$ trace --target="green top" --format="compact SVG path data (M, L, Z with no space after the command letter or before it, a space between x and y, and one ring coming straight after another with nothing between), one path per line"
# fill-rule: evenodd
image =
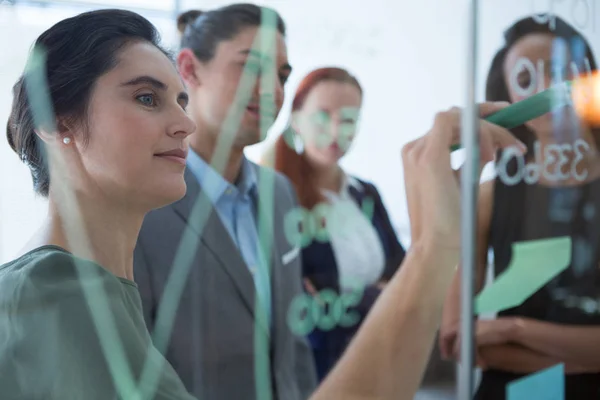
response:
M137 397L132 394L119 396L118 393L132 393L125 390L118 391L117 386L136 390L148 355L160 371L150 383L146 379L145 389L155 393L154 399L193 400L172 368L153 346L143 318L141 301L136 283L118 277L91 261L81 259L56 246L42 246L7 264L0 266L0 397L4 400L20 399L69 400L90 400L131 399ZM135 378L128 378L128 368Z

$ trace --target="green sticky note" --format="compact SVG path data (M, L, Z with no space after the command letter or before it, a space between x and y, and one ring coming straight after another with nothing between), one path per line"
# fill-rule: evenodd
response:
M570 237L555 238L521 242L513 244L513 255L510 263L506 271L497 277L495 281L478 295L475 302L475 314L499 312L519 305L569 266L571 258L572 247Z

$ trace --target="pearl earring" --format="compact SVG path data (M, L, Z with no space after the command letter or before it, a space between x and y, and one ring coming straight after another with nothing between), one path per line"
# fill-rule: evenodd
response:
M63 142L65 145L69 145L71 142L71 138L69 137L65 137L63 138Z

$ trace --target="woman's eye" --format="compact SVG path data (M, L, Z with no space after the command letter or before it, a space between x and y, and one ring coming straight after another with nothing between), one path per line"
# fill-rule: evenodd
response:
M260 62L258 62L253 60L249 60L240 65L249 72L258 75L261 73L261 67Z
M329 115L325 112L320 111L315 113L311 116L311 122L315 125L321 127L326 126L330 121Z
M154 95L150 94L146 94L138 96L137 95L137 100L144 105L148 107L152 107L155 106L155 102Z
M528 88L531 83L532 76L531 75L528 71L523 71L518 75L517 80L521 88Z

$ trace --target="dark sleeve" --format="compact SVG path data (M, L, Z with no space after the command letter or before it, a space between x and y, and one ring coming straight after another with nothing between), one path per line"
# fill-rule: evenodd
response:
M369 184L369 189L375 200L375 206L374 215L379 216L384 234L388 251L385 267L382 276L382 280L389 281L395 273L405 257L405 249L400 243L392 224L385 206L377 189L373 184Z

